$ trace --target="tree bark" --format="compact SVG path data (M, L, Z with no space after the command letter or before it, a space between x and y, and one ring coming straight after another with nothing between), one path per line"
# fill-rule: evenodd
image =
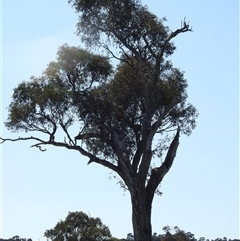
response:
M152 232L151 221L151 202L147 202L147 198L145 196L140 194L139 189L135 191L131 192L132 212L132 220L133 226L134 240L137 241L151 241Z
M145 187L145 182L141 182L146 180L146 177L143 178L142 174L147 175L147 173L144 174L144 168L140 168L138 174L133 178L130 187L129 185L129 190L131 195L132 211L132 218L134 237L134 241L152 241L151 213L152 209L152 203L154 196L154 194L159 184L162 180L165 175L171 167L173 163L179 143L179 138L180 130L179 128L177 132L171 143L165 159L161 166L157 168L154 168L152 172L149 180L147 185ZM147 159L143 159L142 162L148 162L149 157L151 160L151 155L147 155L148 157Z

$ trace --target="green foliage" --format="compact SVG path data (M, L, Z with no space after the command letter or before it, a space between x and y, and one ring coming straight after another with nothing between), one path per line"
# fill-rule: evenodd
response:
M96 155L102 155L106 158L116 159L113 143L111 139L112 130L119 130L124 136L129 155L133 157L137 145L141 138L144 118L147 114L150 121L149 125L154 125L161 117L161 124L155 133L162 133L173 128L181 127L182 132L189 134L196 124L195 119L197 115L196 109L190 104L186 103L187 95L186 90L187 84L182 72L175 68L169 67L168 71L159 76L155 84L154 77L154 66L147 61L139 71L145 75L144 80L138 77L134 65L134 59L122 60L118 66L113 77L112 74L112 67L106 58L92 54L80 48L70 47L65 44L59 48L56 62L51 62L40 78L31 77L30 81L24 81L14 89L13 100L9 107L9 114L6 126L13 131L39 131L53 136L59 127L66 130L77 121L83 124L82 135L86 135L84 141L90 151ZM94 134L94 138L88 138ZM161 146L154 151L160 150Z
M69 115L70 117L71 104L68 100L68 93L65 88L50 80L42 78L38 78L32 77L30 81L20 83L17 88L14 89L13 100L9 107L9 117L6 126L10 129L16 131L20 130L29 131L42 131L45 133L49 133L49 129L54 127L57 121L59 120L63 121L67 119L68 125L71 124L71 119L66 117Z
M53 241L73 241L77 240L86 241L92 240L93 241L101 241L112 240L112 236L108 227L102 223L100 218L93 218L82 212L70 212L64 221L59 221L53 229L46 230L44 234L45 237Z
M107 76L111 74L111 67L106 58L96 55L91 54L81 48L71 47L65 44L59 48L57 55L57 61L50 63L40 78L32 77L31 76L30 81L24 81L15 88L12 98L13 99L8 109L9 113L8 120L4 123L10 130L15 131L23 130L26 131L39 131L50 135L54 135L59 126L65 130L75 122L79 117L76 111L76 102L84 99L87 94L87 92L95 82L101 82Z
M78 33L87 44L91 46L99 43L102 37L107 37L111 39L114 45L118 46L127 47L131 51L135 52L137 50L143 55L150 59L156 49L164 47L166 56L172 54L175 48L173 44L165 41L169 36L169 28L163 25L165 18L161 19L148 11L147 7L141 5L140 1L136 0L129 1L113 1L109 0L99 1L77 0L69 0L68 2L74 7L81 17L78 26ZM150 43L153 46L152 51L147 47Z

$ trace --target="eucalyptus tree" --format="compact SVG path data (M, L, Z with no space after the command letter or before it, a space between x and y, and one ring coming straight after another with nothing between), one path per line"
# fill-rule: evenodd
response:
M34 132L35 134L28 137L20 137L15 139L1 138L2 142L9 141L31 140L35 141L33 146L45 151L44 146L49 145L74 150L89 158L88 164L95 163L108 168L117 174L121 186L129 191L131 197L132 211L132 221L135 240L140 241L150 241L152 233L151 224L152 202L155 194L160 192L159 185L172 166L179 144L180 134L190 135L195 126L198 113L195 107L187 101L187 82L182 71L175 67L169 59L176 48L172 40L180 34L192 31L188 22L184 19L178 29L172 31L165 24L166 18L159 19L137 0L103 0L99 1L91 0L68 0L79 16L79 21L77 25L77 34L86 45L87 50L66 45L61 46L57 54L57 60L50 63L42 75L20 83L15 89L8 109L9 113L5 126L12 131ZM37 133L45 133L45 138Z

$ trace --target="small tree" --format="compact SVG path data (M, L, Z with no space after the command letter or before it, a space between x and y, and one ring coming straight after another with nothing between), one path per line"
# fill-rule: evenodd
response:
M94 54L83 49L64 45L59 48L57 60L49 64L45 72L39 78L33 77L27 82L22 82L14 90L13 99L9 107L8 119L5 124L11 131L39 132L45 134L46 138L37 135L14 139L1 138L3 142L7 141L32 140L37 141L33 146L45 151L43 146L50 145L75 150L89 158L88 164L96 163L108 168L117 173L121 186L130 192L132 207L132 220L135 241L150 241L152 236L151 221L152 203L155 193L161 193L158 188L164 177L171 168L178 148L180 133L190 135L196 124L197 111L193 105L187 103L187 83L183 73L178 68L174 68L168 57L172 55L175 49L175 44L171 41L179 34L192 31L185 19L178 30L172 31L164 24L166 18L160 19L149 11L136 0L113 1L107 0L98 1L88 0L69 0L79 14L78 33L89 47L97 47L105 51L106 55ZM110 63L110 57L114 58L119 61L116 68ZM60 129L64 132L64 138L55 138ZM157 164L153 165L153 158L158 158Z
M167 225L168 226L163 227L164 232L166 233L161 239L161 241L192 241L190 240L196 241L193 234L189 232L186 233L186 232L180 229L176 226L174 228L175 233L172 234L171 232L171 228Z
M45 237L53 241L78 241L76 240L83 241L102 241L111 240L112 236L108 227L102 223L100 218L93 218L82 212L70 212L64 221L59 221L53 229L46 230L44 234Z

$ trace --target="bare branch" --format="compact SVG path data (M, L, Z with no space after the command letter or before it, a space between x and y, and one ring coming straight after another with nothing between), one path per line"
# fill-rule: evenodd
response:
M47 149L42 149L42 147L40 145L36 144L31 146L31 147L35 147L39 149L40 151L45 152L46 150Z
M182 23L181 21L181 28L178 29L173 32L171 32L171 33L167 39L166 39L164 44L159 55L159 59L162 59L163 55L164 55L165 49L168 43L175 37L179 34L182 33L190 31L192 31L192 28L189 28L189 24L187 24L185 18L184 19Z
M178 34L190 31L193 31L192 28L191 29L189 25L190 21L187 23L185 17L184 19L181 23L181 28L178 29L171 33L171 34L168 39L168 42L173 38L177 36Z
M70 146L71 145L75 145L75 144L68 132L66 126L64 125L62 121L60 121L60 125L66 134L68 138Z
M61 142L49 141L45 141L39 138L38 138L31 136L29 137L21 137L14 139L8 138L4 138L0 137L1 142L0 143L1 144L2 144L7 141L15 142L17 141L21 141L34 140L40 142L31 146L31 147L35 147L44 152L47 149L43 149L42 146L43 145L51 145L59 147L64 147L71 150L75 150L79 152L84 156L85 156L89 158L88 164L94 162L101 165L106 167L118 173L121 178L122 176L122 174L120 169L116 166L107 160L101 159L88 152L81 147L80 146L70 145L66 143Z
M114 58L120 61L124 61L125 60L115 55L110 49L107 44L102 43L99 45L108 51L106 52L109 52L112 56Z
M32 136L30 137L21 137L13 139L9 138L4 138L0 137L1 142L0 144L2 144L7 141L16 142L16 141L29 140L34 140L38 141L42 143L47 143L39 138L37 138Z

